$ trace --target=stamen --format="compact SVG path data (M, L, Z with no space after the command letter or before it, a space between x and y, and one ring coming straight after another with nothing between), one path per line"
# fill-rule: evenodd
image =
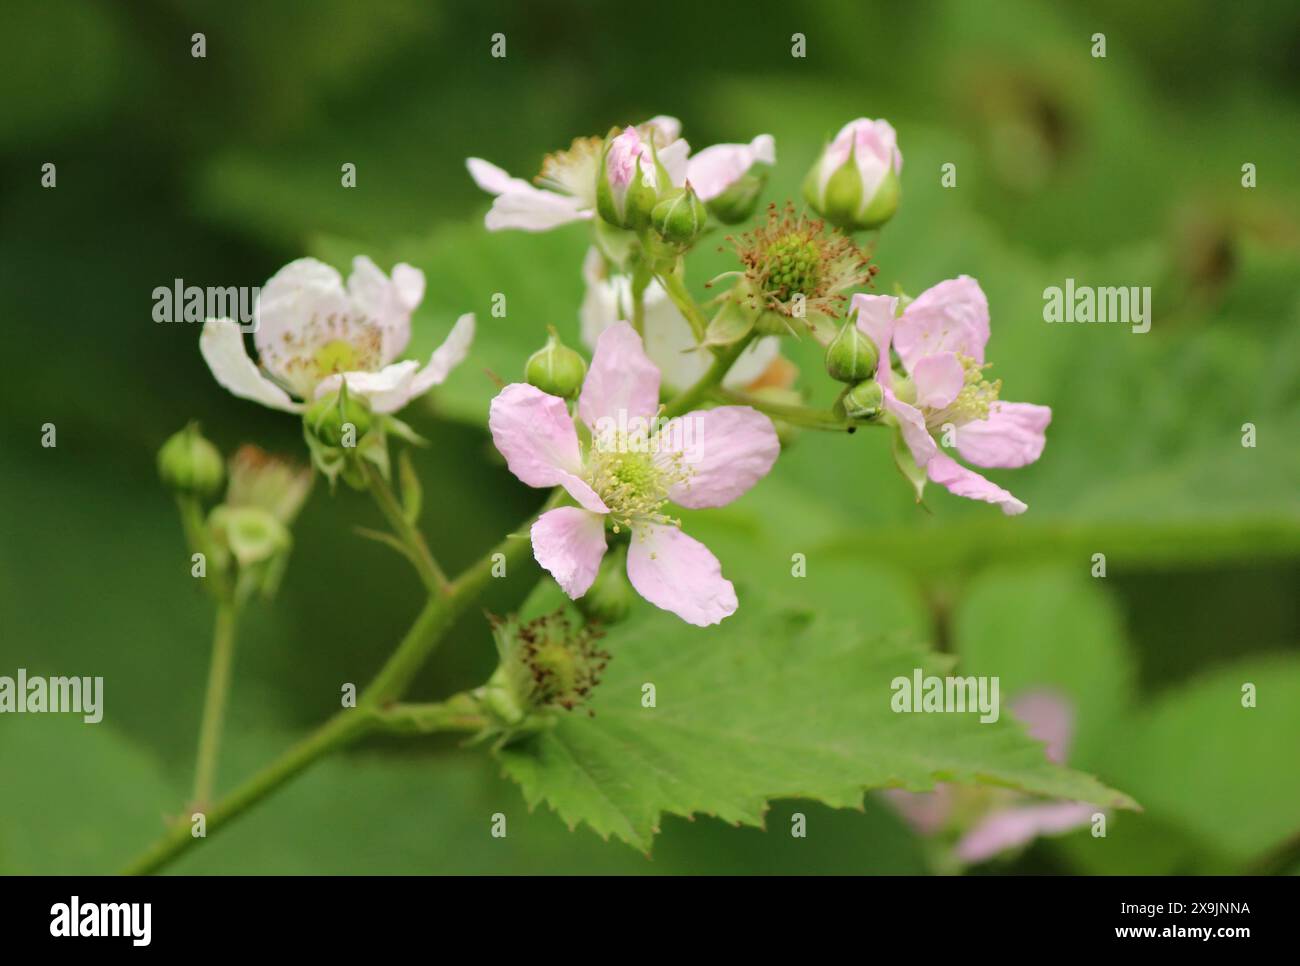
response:
M958 426L970 422L988 419L992 403L998 400L1002 384L1000 379L991 382L983 378L983 371L991 367L991 363L979 364L971 357L959 355L958 359L964 369L964 384L955 399L943 409L929 411L926 415L927 426L933 430L948 423Z

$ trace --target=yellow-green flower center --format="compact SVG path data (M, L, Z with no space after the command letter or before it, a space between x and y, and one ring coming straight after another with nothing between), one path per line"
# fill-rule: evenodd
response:
M992 403L998 400L1002 384L1000 379L991 382L983 378L983 373L991 364L979 364L971 357L957 356L964 370L964 384L953 401L947 406L939 410L932 410L926 413L927 426L933 430L947 423L959 426L969 422L988 419Z
M615 533L623 527L631 527L634 521L645 520L661 523L672 521L659 511L668 500L671 488L689 477L689 470L683 468L680 454L664 454L659 452L656 437L618 434L611 438L602 439L599 445L593 447L588 460L588 482L610 510L609 519Z
M356 348L352 343L342 339L336 339L325 343L317 348L311 357L319 380L336 373L351 372L363 368L359 363L359 355Z

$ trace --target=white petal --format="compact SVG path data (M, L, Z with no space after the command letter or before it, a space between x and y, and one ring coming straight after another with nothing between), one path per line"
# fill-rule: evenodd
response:
M414 360L407 360L384 367L377 372L357 371L333 374L321 381L316 390L316 397L320 398L338 390L346 382L349 393L366 398L374 412L385 413L395 412L405 406L414 394L411 387L418 365Z
M537 188L522 182L517 186L512 186L496 198L491 209L485 217L485 225L489 231L515 229L537 232L546 231L574 221L590 219L593 212L584 208L580 199Z
M239 325L229 319L212 319L205 322L200 338L200 350L218 383L235 395L281 411L292 412L302 411L301 404L294 402L286 392L264 376L247 353Z
M495 195L499 195L513 186L528 186L526 181L511 176L504 170L482 159L471 157L466 160L466 166L472 178L481 189Z

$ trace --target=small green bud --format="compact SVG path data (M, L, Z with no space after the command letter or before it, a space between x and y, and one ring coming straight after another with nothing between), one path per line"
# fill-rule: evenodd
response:
M883 391L875 379L867 379L858 383L847 390L841 401L845 413L850 419L865 420L874 418L881 413L883 404Z
M626 576L627 545L621 542L608 551L601 563L596 579L585 595L576 601L579 610L590 620L609 625L623 621L630 611L636 596Z
M561 342L556 331L552 325L546 346L529 356L525 368L525 381L548 394L567 399L575 398L581 389L586 373L586 363L581 354Z
M708 217L708 211L688 182L684 188L671 190L654 207L650 218L655 229L665 240L680 246L687 246L693 243L704 230Z
M854 318L849 318L826 348L825 363L828 374L837 381L851 384L872 378L877 368L878 353L873 341L859 329Z
M364 398L352 396L344 383L339 391L315 401L307 409L304 415L305 428L319 443L332 448L354 448L372 427L372 411Z
M202 436L197 422L191 422L186 427L169 438L160 449L158 455L158 468L161 479L169 487L180 493L209 497L216 493L224 480L224 462L220 452L212 443Z

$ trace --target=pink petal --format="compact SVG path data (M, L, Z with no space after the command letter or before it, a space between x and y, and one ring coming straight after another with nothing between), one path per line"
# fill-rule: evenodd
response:
M1058 764L1065 762L1073 734L1074 714L1070 701L1055 691L1043 689L1026 693L1012 702L1011 709L1016 717L1024 723L1030 736L1047 744L1046 753L1048 759Z
M872 340L878 351L879 359L876 379L884 388L892 385L892 376L890 353L893 331L897 321L896 317L898 297L858 293L851 298L850 313L856 312L856 326Z
M563 486L582 506L594 512L605 513L608 509L588 484L581 479L582 465L577 434L564 401L527 384L507 385L493 400L490 407L489 426L495 445L505 458L512 473L527 485L535 487Z
M634 588L649 602L678 616L687 622L699 626L714 625L735 612L738 603L732 583L722 576L719 561L703 544L684 534L676 526L646 523L637 526L632 535L628 555L628 577Z
M645 353L641 338L627 321L619 321L605 329L599 336L591 364L582 388L578 404L578 413L585 424L594 431L601 418L624 421L649 418L657 412L659 403L660 373Z
M941 409L952 403L964 385L965 372L955 353L947 352L921 358L911 372L917 394L917 407L924 409Z
M973 358L977 363L983 363L985 346L989 337L989 311L986 297L975 280L965 275L936 284L924 292L907 306L894 331L894 344L909 374L921 358L943 352L953 352Z
M937 784L932 792L915 793L900 789L887 789L880 793L918 835L931 836L939 832L947 822L953 810L953 796L951 787L945 784Z
M576 599L585 594L594 581L606 549L604 516L578 507L562 507L543 514L533 525L530 532L535 560L547 570L570 598Z
M725 144L711 145L688 160L686 177L701 200L708 201L720 195L746 174L755 163L775 164L774 138L764 133L748 144Z
M669 499L687 508L718 507L734 501L768 473L780 452L780 443L770 418L748 406L723 406L708 410L694 411L668 421L658 434L659 452L658 461L689 472L689 478L670 489Z
M924 468L938 454L938 448L928 430L924 416L917 408L898 399L890 387L882 383L883 405L885 409L896 417L902 436L918 467Z
M1059 834L1090 824L1096 807L1085 803L1059 802L1048 804L1023 806L999 810L985 817L960 840L956 847L956 855L964 861L971 863L984 861L1003 851L1027 844L1039 836Z
M997 401L991 405L989 418L960 425L956 433L956 448L963 458L978 466L993 468L1017 468L1034 462L1040 457L1045 445L1045 431L1051 420L1052 413L1049 407L1034 404Z
M1007 516L1023 513L1028 506L1005 490L978 474L960 465L944 453L936 452L926 465L927 474L932 481L945 487L955 495L999 505Z
M210 319L204 323L199 342L202 355L219 384L237 396L281 411L296 412L302 409L283 389L265 377L247 353L240 326L231 319Z

